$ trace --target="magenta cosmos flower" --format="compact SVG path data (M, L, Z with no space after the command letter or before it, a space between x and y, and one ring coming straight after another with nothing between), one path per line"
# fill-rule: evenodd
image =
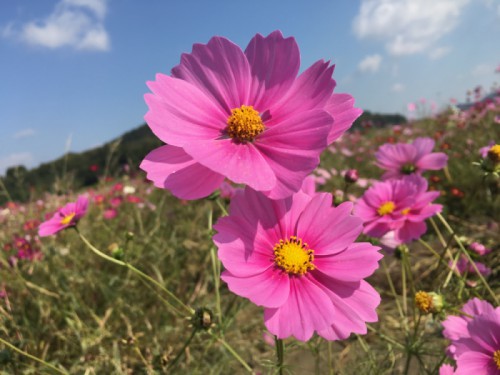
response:
M358 200L355 209L355 214L364 221L364 228L363 232L373 237L379 238L392 231L391 235L394 243L407 243L421 237L427 230L425 220L441 211L442 205L430 203L439 196L440 192L427 192L427 181L419 175L406 176L400 180L390 180L376 183L366 191L362 197Z
M458 316L448 316L442 324L444 328L443 332L443 336L450 340L451 343L447 350L447 354L454 359L457 359L455 342L459 339L469 337L469 332L467 328L467 325L474 317L495 312L495 309L489 302L477 298L473 298L466 303L461 310L468 315ZM500 314L500 308L496 309Z
M457 359L457 366L456 375L500 375L500 309L497 308L495 311L477 316L467 324L468 337L462 337L455 342Z
M286 197L299 190L303 179L318 165L320 152L346 131L361 113L361 109L353 108L354 99L348 94L332 94L336 83L332 78L334 66L319 60L297 77L300 61L299 50L294 38L284 38L278 30L265 37L259 34L252 39L244 52L239 47L223 37L214 37L206 45L194 44L191 54L183 54L179 65L173 68L171 76L158 74L156 80L147 83L153 93L144 95L150 111L144 116L151 129L166 145L151 151L141 163L141 167L157 187L168 189L176 196L183 199L198 199L209 195L221 185L225 177L235 183L248 185L274 199Z
M417 174L419 175L426 170L438 170L445 167L448 159L447 155L441 152L432 153L435 143L431 138L417 138L410 144L403 143L391 144L383 144L375 154L377 161L375 164L386 171L381 179L385 180L393 178L400 178L406 175Z
M447 364L443 364L439 369L439 375L454 375L455 373L454 369L451 365Z
M39 227L38 234L42 237L52 235L70 226L75 226L80 219L85 215L88 205L88 199L86 196L80 195L76 202L72 202L67 204L55 213L52 218L42 223Z
M246 298L264 308L264 319L267 329L279 338L293 336L302 341L310 339L314 332L329 340L345 339L352 333L366 334L366 322L374 322L378 320L376 308L380 302L380 296L364 279L374 272L382 255L378 252L379 248L367 243L352 243L362 231L362 223L360 219L351 215L352 203L345 203L332 208L332 196L326 193L306 194L300 191L283 200L272 200L248 187L243 191L238 192L231 202L229 216L221 218L214 227L219 232L213 237L218 249L218 255L225 268L221 277L232 292Z

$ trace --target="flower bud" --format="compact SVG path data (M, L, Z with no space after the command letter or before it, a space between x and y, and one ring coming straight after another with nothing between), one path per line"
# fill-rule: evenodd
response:
M355 169L351 169L347 170L344 176L344 179L346 183L354 183L358 181L359 177L358 171Z

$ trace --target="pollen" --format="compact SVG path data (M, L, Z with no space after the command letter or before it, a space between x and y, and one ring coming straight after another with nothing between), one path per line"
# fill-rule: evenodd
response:
M493 359L498 369L500 369L500 349L498 350L496 350L493 354Z
M433 301L432 297L429 293L422 291L420 291L415 294L415 304L419 310L423 312L424 313L429 313L433 307Z
M395 203L391 201L390 201L383 203L378 209L377 211L380 216L385 216L383 215L389 214L393 212L395 208Z
M500 161L500 144L495 144L488 150L487 157L492 161L495 163L499 163Z
M400 170L402 174L409 175L415 172L416 170L416 166L410 163L403 165Z
M65 225L66 225L70 224L75 215L75 213L71 213L71 214L65 216L61 219L60 224Z
M314 259L314 250L310 249L307 244L295 236L291 236L287 241L281 240L274 247L274 261L277 266L289 274L302 276L306 274L307 272L316 269L313 263Z
M232 138L240 142L244 143L253 141L257 136L265 130L265 128L259 113L251 106L242 105L241 107L232 109L232 113L227 122L227 126L226 130L228 135Z
M410 207L404 209L400 212L404 215L408 215L411 209Z

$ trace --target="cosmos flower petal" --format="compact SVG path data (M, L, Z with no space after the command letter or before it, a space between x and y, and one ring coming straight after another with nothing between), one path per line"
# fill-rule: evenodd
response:
M295 80L293 85L286 96L282 97L280 102L270 108L270 114L271 118L268 122L271 127L277 123L296 116L299 113L315 109L323 109L328 101L335 86L335 82L332 77L334 67L329 65L329 63L320 60L307 69Z
M316 255L328 255L340 252L353 242L358 237L362 230L362 219L351 215L353 205L349 202L345 202L336 207L332 207L332 195L318 192L302 214L297 224L297 235L302 238L306 237L306 232L310 239L308 245L314 250Z
M425 221L415 222L407 221L406 224L397 231L396 232L396 240L400 241L403 243L408 243L414 240L418 239L427 231L427 227Z
M292 278L290 281L290 293L289 297L285 303L279 307L265 309L264 314L264 319L267 329L273 334L282 339L293 335L297 340L306 341L310 339L315 330L320 330L325 328L331 324L334 319L334 308L330 299L324 291L306 278L299 280Z
M417 152L417 153L416 157L419 158L427 154L431 153L435 145L435 141L431 138L425 137L419 137L414 140L413 139L412 145L416 148Z
M426 170L439 170L443 168L447 165L448 157L445 153L432 153L421 157L416 164L419 169Z
M240 276L236 276L225 270L221 275L221 279L227 283L229 289L234 293L247 298L257 305L269 308L276 308L285 304L288 299L289 301L290 283L289 276L284 273L274 270L271 266L259 274L244 277Z
M161 74L157 74L156 81L148 81L148 86L154 94L145 94L145 101L150 109L144 118L154 134L164 142L174 146L181 146L194 140L218 138L227 125L228 114L223 111L208 97L198 88L186 81ZM177 124L171 127L170 124Z
M334 119L334 123L328 136L327 142L329 144L336 140L350 128L355 120L364 112L358 108L354 108L354 98L348 94L339 94L333 93L325 108L330 113Z
M318 331L318 334L328 340L333 340L346 339L352 333L365 334L367 331L366 322L374 322L378 321L376 310L381 300L379 294L368 283L363 280L358 283L351 283L334 281L323 276L319 276L318 278L323 286L327 288L327 292L334 305L335 311L335 318L333 324L322 330Z
M495 369L495 365L492 360L492 356L484 353L474 352L472 353L465 353L458 357L457 362L457 368L454 374L457 375L483 374L488 375L494 375L498 374L498 369Z
M265 37L257 33L252 39L245 50L245 54L251 67L251 73L253 78L250 90L250 97L256 109L261 109L268 108L278 101L285 95L292 85L298 73L300 65L300 55L298 45L293 37L284 38L280 31L275 31Z
M240 47L227 39L222 37L213 37L206 45L200 44L195 44L191 54L183 54L181 58L181 63L172 69L172 76L178 78L182 79L195 85L219 105L222 110L229 115L232 108L239 108L242 104L246 104L249 98L251 77L250 66L246 57Z
M196 162L181 148L168 145L164 145L150 152L141 163L140 168L146 171L148 179L152 181L158 187L169 189L177 197L183 199L197 199L208 196L220 186L224 180L224 176L218 174Z
M244 145L234 143L231 139L219 140L213 140L209 140L197 141L184 145L184 150L199 163L212 170L226 177L236 183L245 184L256 190L265 191L273 189L276 184L276 177L275 172L261 153L254 144L250 143Z
M314 263L317 269L324 274L333 275L332 278L344 281L358 281L371 275L378 267L378 262L383 256L377 251L381 248L373 246L369 243L355 243L346 247L346 250L339 253L334 256L316 257Z

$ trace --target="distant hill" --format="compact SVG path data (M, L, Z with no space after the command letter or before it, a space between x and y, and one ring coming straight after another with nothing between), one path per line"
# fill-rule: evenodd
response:
M12 167L7 170L5 176L0 178L7 191L8 195L3 191L0 184L0 204L4 204L10 198L15 201L24 201L38 197L44 192L61 193L71 189L77 189L95 184L101 178L108 176L116 176L123 172L123 166L128 165L132 171L137 170L140 163L146 154L163 143L151 132L148 126L145 124L99 147L79 153L68 153L53 161L42 164L35 168L28 170L23 166ZM398 114L379 114L366 111L353 125L353 129L364 127L368 124L377 127L388 126L406 122L405 117Z
M37 198L42 192L60 193L72 188L77 189L95 184L101 177L117 175L123 171L123 166L128 165L132 170L137 169L140 162L148 152L162 144L145 124L103 145L80 153L68 153L53 161L42 164L35 168L28 170L23 166L12 167L7 170L5 176L1 178L4 185L12 200L17 201L26 201L32 196ZM0 191L0 204L6 203L7 195Z

